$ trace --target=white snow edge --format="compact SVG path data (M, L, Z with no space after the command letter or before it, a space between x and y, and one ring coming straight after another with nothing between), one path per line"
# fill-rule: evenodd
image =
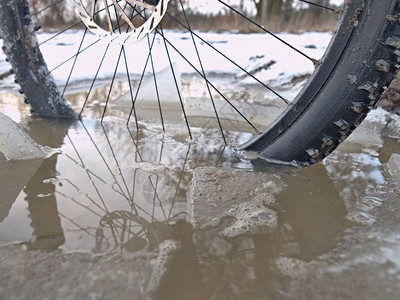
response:
M39 145L24 131L23 127L11 120L11 119L0 112L0 152L5 156L7 160L21 160L38 159L42 159L48 157L49 152L46 148Z

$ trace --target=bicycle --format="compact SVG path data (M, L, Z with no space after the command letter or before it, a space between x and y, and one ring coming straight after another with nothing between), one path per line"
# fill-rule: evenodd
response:
M102 1L106 4L101 6L95 1L80 1L74 1L81 19L74 26L85 24L83 37L76 55L69 59L75 65L79 56L87 49L83 46L87 32L91 31L107 44L105 51L98 64L100 69L111 44L117 44L120 49L115 69L125 64L131 104L128 124L133 114L137 126L136 103L138 91L134 96L127 60L126 46L131 41L144 41L148 49L145 67L138 81L140 86L150 61L157 93L157 80L154 69L153 50L156 36L160 37L171 69L188 135L192 137L190 122L185 110L185 102L179 88L171 56L173 50L203 79L217 127L226 143L225 132L219 111L221 99L242 119L242 123L252 128L256 134L238 149L257 153L256 157L260 157L275 162L284 162L297 165L310 165L322 160L339 146L362 121L377 102L390 83L396 70L400 54L400 0L358 0L348 1L339 11L310 1L298 1L340 14L340 20L329 47L321 60L316 60L270 31L225 1L215 0L225 9L261 31L267 36L271 36L314 64L315 70L301 91L292 102L288 100L221 51L192 28L182 1L163 0L159 1ZM17 80L36 114L46 117L74 118L78 116L63 98L75 67L72 67L64 88L61 92L51 76L40 50L40 45L34 37L38 28L33 25L32 16L49 10L64 1L55 1L36 12L30 13L27 0L0 2L0 34L4 42L3 50L9 59ZM287 106L283 113L264 130L259 130L249 117L245 116L233 101L229 100L212 80L204 66L199 48L199 44L206 44L215 54L220 55L267 92L282 100ZM188 32L196 55L194 61L189 60L165 34L162 23L167 17ZM116 76L115 70L101 119L106 113ZM169 13L167 7L172 3L179 7L181 15L177 17ZM79 114L80 118L97 78L97 71ZM157 98L162 128L164 129L162 99ZM106 14L104 27L95 20L99 14ZM62 34L63 29L54 35ZM154 33L152 40L149 33Z

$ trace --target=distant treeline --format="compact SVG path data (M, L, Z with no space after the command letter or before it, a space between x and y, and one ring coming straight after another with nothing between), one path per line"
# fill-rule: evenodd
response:
M243 15L274 32L283 32L326 31L333 30L337 22L338 14L313 5L309 5L304 2L297 0L225 0L228 4L232 2L232 7L243 13ZM247 33L261 31L256 26L237 13L226 8L219 11L202 14L190 8L190 0L183 0L182 2L185 7L187 16L193 29L204 31L229 31L234 30ZM35 21L45 29L59 29L80 20L73 8L71 0L64 0L58 4L35 16ZM182 23L186 24L180 5L179 0L171 0L168 8L168 12ZM162 22L163 28L176 29L184 29L180 24L167 15ZM46 6L45 1L41 0L30 0L31 12L37 12ZM96 21L102 24L107 28L106 14L97 16ZM329 0L312 0L312 2L323 6L329 6Z

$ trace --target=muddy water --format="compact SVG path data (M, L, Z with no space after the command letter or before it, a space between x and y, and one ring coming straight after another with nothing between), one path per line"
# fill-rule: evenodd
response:
M126 126L119 113L111 114L103 124L90 116L79 122L65 124L25 117L26 108L17 108L12 95L3 94L0 109L27 128L27 132L37 143L61 150L45 160L21 162L3 162L0 174L0 265L1 273L0 296L22 298L31 294L34 286L43 286L33 292L34 298L103 298L116 297L120 299L144 298L175 299L290 299L327 297L374 299L374 288L381 288L380 297L391 299L399 297L400 264L397 253L400 243L398 200L395 183L385 170L391 152L400 152L398 141L387 139L377 150L376 145L367 147L348 144L323 163L310 168L298 169L241 160L234 155L234 146L249 138L250 133L238 131L235 125L226 133L231 146L225 146L217 130L193 128L194 142L188 140L186 131L178 123L166 132L142 122L138 132L135 126Z

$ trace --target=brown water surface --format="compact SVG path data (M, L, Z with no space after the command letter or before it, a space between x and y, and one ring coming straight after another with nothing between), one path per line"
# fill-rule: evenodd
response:
M119 113L112 114L103 123L89 116L72 124L26 117L26 108L18 108L13 95L1 94L0 109L25 126L30 136L39 144L59 149L59 153L41 161L5 162L0 173L0 245L5 249L15 244L27 250L49 251L48 257L56 263L62 257L85 255L81 262L74 265L83 275L87 271L86 260L91 262L89 270L97 263L98 277L113 271L102 284L120 298L139 298L148 296L163 299L243 299L296 298L292 288L294 283L317 264L329 261L340 247L347 249L338 251L354 264L352 257L352 247L347 248L346 243L356 232L373 232L375 227L394 218L383 207L398 200L392 180L387 174L385 164L391 152L400 151L399 143L389 139L379 152L364 149L360 152L338 151L322 163L312 167L301 169L244 161L235 156L234 147L249 138L250 133L238 131L235 124L226 134L232 146L225 146L217 129L193 128L194 141L189 140L182 126L172 125L172 129L164 132L159 127L141 122L139 132L134 125L127 126ZM72 289L72 294L78 297L98 293L98 298L106 297L98 289L97 277L91 277L86 290ZM127 280L127 272L138 288L131 294L117 287L117 280ZM388 274L390 267L397 277L400 269L386 265L384 260L379 267L382 274ZM335 261L316 269L323 273L341 262ZM62 286L70 280L66 271L65 278L55 279L55 284ZM363 242L356 239L352 243L355 248L363 246ZM46 291L62 298L63 293ZM129 271L124 270L129 262L133 265ZM138 258L141 263L134 272ZM61 265L56 272L63 272ZM26 281L40 280L33 277ZM10 293L24 293L19 290Z

